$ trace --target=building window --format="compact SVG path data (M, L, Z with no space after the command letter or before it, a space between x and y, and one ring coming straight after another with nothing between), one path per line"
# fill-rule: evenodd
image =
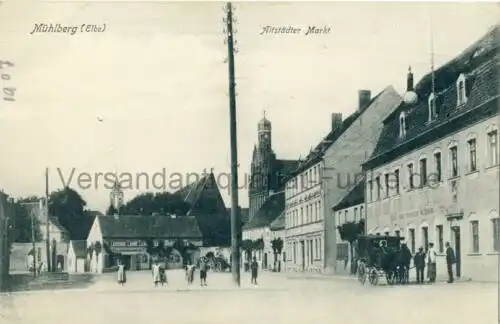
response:
M413 178L414 174L413 169L413 163L411 163L407 165L408 175L408 179L409 187L410 189L414 189L414 183Z
M429 240L428 233L428 227L422 227L422 240L423 246L426 252L428 249Z
M309 217L310 219L309 210L309 205L306 205L306 217L305 222L308 223L309 223Z
M431 93L428 100L428 121L431 122L436 116L437 118L436 106L436 102L434 93Z
M457 147L455 146L450 148L450 152L451 168L451 177L457 177L458 175L458 158Z
M423 187L427 185L427 160L424 158L420 160L420 186Z
M495 131L489 132L488 135L488 149L490 166L497 165L498 163L498 133L496 129Z
M479 222L477 221L471 221L471 225L472 241L472 253L478 253L479 251Z
M395 235L396 237L400 237L400 230L395 230Z
M467 142L468 143L469 159L469 171L472 172L473 172L477 170L477 162L476 143L476 139L472 139Z
M349 211L345 210L344 215L344 220L343 224L345 224L348 220L348 212Z
M323 259L322 258L322 240L320 237L319 242L319 260Z
M464 104L467 102L467 98L465 88L465 82L466 82L464 74L461 74L458 79L457 82L457 106L459 106Z
M363 213L364 209L364 207L362 206L360 206L360 219L363 219L364 217Z
M492 221L493 233L493 251L496 252L500 252L500 225L499 218L495 218L490 221Z
M405 113L403 112L401 112L399 121L400 125L400 138L404 138L406 135L407 127L406 122L407 122Z
M435 178L437 182L440 182L442 180L441 161L441 154L442 153L438 152L434 154L435 170Z
M302 206L300 209L300 217L298 226L299 225L305 224L304 223L304 209Z
M415 252L415 229L411 228L413 229L409 229L410 244L410 248L413 255Z
M356 222L358 218L358 210L356 206L354 209L354 221Z
M373 183L370 179L368 182L369 197L369 201L372 202L373 200Z
M394 171L395 183L396 194L399 194L400 192L400 184L399 169L398 169Z
M385 174L384 176L385 186L385 198L388 198L389 196L389 174Z
M444 247L443 240L444 242L443 229L443 225L437 225L436 228L436 235L438 251L440 253L444 253Z
M381 190L380 178L378 175L376 178L377 194L377 200L380 200Z

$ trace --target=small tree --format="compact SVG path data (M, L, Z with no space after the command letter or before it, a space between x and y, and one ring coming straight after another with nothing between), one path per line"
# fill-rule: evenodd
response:
M244 252L245 254L245 258L247 263L250 263L251 258L254 247L253 241L249 239L246 239L241 242L241 248Z
M278 237L279 238L274 238L271 242L272 249L274 254L274 269L276 272L276 266L278 263L278 270L279 272L281 267L279 265L280 263L278 257L280 255L281 255L283 247L283 241L282 239Z
M351 259L350 257L351 269L351 274L356 274L356 263L353 258L354 254L353 244L357 239L358 236L364 234L364 221L360 220L358 223L354 222L347 222L337 227L342 241L347 241L349 244Z

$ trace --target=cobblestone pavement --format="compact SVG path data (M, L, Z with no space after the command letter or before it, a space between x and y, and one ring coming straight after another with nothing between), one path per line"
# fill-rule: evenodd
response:
M469 282L456 284L438 283L434 285L413 286L361 286L355 280L343 279L330 280L298 278L290 279L281 274L264 273L260 275L258 287L250 286L248 273L242 274L242 288L233 288L230 274L209 273L207 287L200 287L198 279L189 288L181 271L168 271L169 286L154 288L151 282L151 274L147 272L128 273L128 283L124 288L116 285L114 273L100 276L94 285L86 289L14 293L10 295L0 295L0 324L43 324L48 323L97 324L113 322L122 324L151 323L180 323L184 324L207 323L293 323L334 323L345 324L366 322L386 324L437 323L495 323L498 319L498 285Z

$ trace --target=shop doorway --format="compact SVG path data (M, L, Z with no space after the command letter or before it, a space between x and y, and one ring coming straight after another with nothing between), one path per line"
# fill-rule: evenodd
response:
M456 276L457 278L461 276L461 233L460 228L461 227L457 226L452 228L453 232L454 250L455 250L456 260Z

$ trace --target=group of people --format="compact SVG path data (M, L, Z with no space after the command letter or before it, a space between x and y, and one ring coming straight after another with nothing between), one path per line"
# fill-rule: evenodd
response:
M429 247L426 253L423 247L420 247L418 251L414 257L414 264L416 271L416 277L417 283L424 283L424 276L426 265L427 267L427 276L429 280L429 283L434 283L436 279L437 268L436 263L436 259L437 253L435 250L433 243L429 243ZM454 281L453 266L456 262L455 254L449 242L446 242L446 258L448 277L448 283L453 283Z
M168 283L165 266L161 265L156 260L152 266L152 275L153 283L155 287L167 285L168 287ZM208 260L204 257L202 257L199 262L200 282L200 286L207 286L207 280ZM118 266L117 281L119 285L123 286L126 284L127 280L125 265L121 261ZM194 281L194 274L196 269L194 264L188 264L184 267L185 271L185 275L188 285L191 285ZM251 284L257 285L258 268L258 264L254 256L251 266Z
M168 287L168 282L166 272L166 267L158 262L157 259L152 266L152 277L153 283L155 287L167 285ZM200 286L207 286L206 279L207 281L207 273L208 267L206 258L201 258L199 263L200 277ZM122 286L126 285L127 279L125 266L122 261L118 265L117 279L117 283ZM194 279L195 266L193 264L189 264L184 267L187 281L190 286L193 283Z
M413 256L410 250L405 242L402 242L399 254L391 253L387 247L386 242L382 241L378 250L379 254L374 256L379 260L379 263L383 270L387 273L393 272L393 268L397 268L399 271L398 276L403 279L401 283L405 284L409 283L409 272L412 259L416 273L416 280L417 284L423 284L425 269L427 266L427 276L429 284L436 282L437 266L436 260L437 254L433 243L429 243L427 251L422 247L419 248L417 253ZM453 266L456 262L455 254L448 241L446 243L446 259L448 275L448 283L454 283Z

